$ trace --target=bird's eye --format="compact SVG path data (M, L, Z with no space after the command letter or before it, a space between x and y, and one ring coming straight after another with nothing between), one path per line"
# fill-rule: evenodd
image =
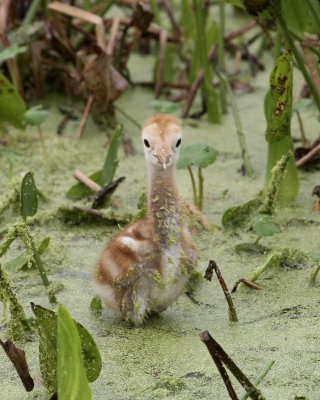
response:
M149 144L148 140L144 139L144 143L147 148L150 148L150 142Z
M177 144L176 142L176 147L179 147L181 143L181 139L182 138L178 139Z

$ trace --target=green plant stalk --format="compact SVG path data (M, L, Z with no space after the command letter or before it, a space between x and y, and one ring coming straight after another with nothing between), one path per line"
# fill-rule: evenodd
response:
M225 0L219 0L219 25L218 48L218 62L220 70L224 71L224 43L225 21ZM227 99L227 86L224 79L220 79L220 101L222 114L228 114Z
M31 4L28 9L27 14L26 14L22 24L23 25L25 26L32 23L35 18L37 12L43 0L33 0Z
M199 54L201 62L204 72L204 79L203 86L206 97L207 103L208 121L211 123L220 123L220 114L217 94L215 90L212 85L213 75L213 69L208 59L207 50L207 45L205 27L205 21L203 15L202 4L203 6L203 0L192 0L195 8L196 21L197 41L199 50Z
M298 120L300 131L301 132L302 146L305 147L307 141L305 131L303 121L300 112L297 110L296 112Z
M312 80L310 75L307 70L305 66L305 63L296 46L290 32L285 23L281 15L282 14L278 12L277 17L280 25L283 31L285 37L295 57L299 67L309 87L318 109L320 112L320 96Z
M0 299L4 304L4 310L6 307L6 302L9 301L10 303L10 311L11 317L8 326L8 336L14 340L18 340L23 338L25 332L31 332L32 329L26 317L23 307L12 289L10 279L7 273L2 265L0 263Z
M241 149L241 153L246 173L250 178L254 178L255 174L252 166L250 157L247 148L245 134L243 130L242 122L240 116L239 110L233 93L229 83L225 80L224 80L227 86L229 95L231 101L231 105L232 113L236 129L239 144Z
M196 207L198 207L198 201L197 190L194 175L191 167L189 166L188 165L188 169L190 176L192 185L193 193L193 200Z
M42 130L40 126L38 125L37 127L39 134L42 148L45 162L48 170L50 173L50 163L46 147Z
M199 194L198 199L198 208L201 212L203 208L203 202L204 184L204 178L202 173L202 169L200 168L198 168L198 183L199 187L198 194Z
M267 263L257 268L252 272L248 275L246 279L252 282L255 282L260 276L260 275L268 269L275 266L276 267L278 267L280 262L281 256L279 253L276 253L271 256L271 257L267 262Z
M116 169L118 165L117 155L120 142L120 137L123 131L123 124L118 124L112 136L102 171L102 187L112 182L115 174Z
M156 0L149 0L152 12L154 15L154 22L161 26L161 22L159 6Z
M311 280L311 282L314 286L315 282L315 281L320 270L320 265L318 265L315 271L312 275Z
M9 228L8 232L1 242L0 245L0 258L6 253L9 248L11 244L16 238L18 236L18 232L17 231L16 226L14 226Z
M279 25L278 27L275 40L274 53L274 62L276 62L276 61L281 54L281 45L283 36L282 31L282 30Z
M271 361L267 366L263 372L258 376L254 382L253 381L254 386L257 386L264 378L268 373L272 367L274 365L275 361ZM249 394L247 393L240 399L243 400L247 400L249 396Z

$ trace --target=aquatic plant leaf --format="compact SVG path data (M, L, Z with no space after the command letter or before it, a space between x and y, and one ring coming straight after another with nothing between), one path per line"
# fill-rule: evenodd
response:
M118 124L112 136L106 157L102 171L101 183L103 187L104 186L112 182L118 163L117 156L118 158L118 151L120 142L120 138L123 131L123 124Z
M19 255L5 264L5 268L9 270L16 269L20 269L26 267L28 262L28 259L25 252ZM39 254L43 253L44 251L48 246L50 242L50 237L46 237L46 238L36 245Z
M171 113L175 111L179 108L179 105L177 103L169 101L163 100L153 100L149 102L149 103L153 109L159 112L164 113Z
M20 160L21 156L14 152L9 150L2 150L0 153L0 155L6 158L9 162L10 163L14 163Z
M15 127L19 129L23 128L22 120L24 112L26 111L26 106L22 98L19 94L15 89L11 82L0 72L0 123L7 122L11 123Z
M36 126L41 125L47 118L49 114L49 112L45 110L42 109L42 105L38 105L36 106L31 108L24 113L23 119L23 123L27 125L31 125Z
M312 104L313 100L310 98L300 98L298 101L293 104L292 109L293 112L301 110L301 109L306 107Z
M28 172L24 177L22 181L21 188L21 200L20 209L21 215L25 218L28 216L33 216L36 214L38 206L37 191L32 172Z
M224 227L230 229L247 228L251 226L252 221L253 217L257 212L262 203L262 201L258 199L253 199L239 206L232 207L225 211L222 218L222 223Z
M303 0L280 0L281 8L281 13L289 29L302 39L305 37L305 32L314 33L319 33L319 27L316 19L310 9L307 1ZM318 8L319 12L320 12L319 2L313 1L313 6Z
M87 197L93 194L93 191L81 182L78 183L72 186L66 194L67 197L74 200L81 199L85 197ZM89 178L98 184L101 185L102 175L102 170L100 170L96 172L89 176Z
M11 58L13 58L17 55L23 53L27 51L27 47L23 46L19 46L14 44L0 51L0 64L7 60Z
M102 308L102 303L100 297L96 296L94 296L91 301L90 304L90 308L93 310L101 310Z
M193 145L182 148L180 154L179 160L177 164L177 169L186 168L193 165L200 168L204 168L214 163L216 159L216 153L214 149L210 146L202 143L198 143Z
M57 347L57 369L58 391L58 398L61 400L91 400L92 396L84 367L79 334L75 323L68 311L63 305L60 305L58 312L57 332L58 336Z
M245 252L253 254L264 254L268 252L269 250L268 248L264 246L257 243L247 242L249 243L241 243L235 246L235 251L238 253Z
M272 216L268 214L259 214L254 218L253 225L253 230L260 236L271 236L281 231L280 227L275 223Z
M37 319L40 339L39 342L39 352L40 368L45 387L50 391L56 391L57 385L57 377L56 373L57 369L57 315L55 312L31 303L32 309ZM100 373L102 366L101 356L98 348L92 336L81 324L76 321L74 321L78 330L78 333L80 338L85 370L89 382L96 380Z
M273 143L277 142L286 136L290 135L290 130L292 107L292 87L293 83L292 79L293 61L291 53L288 50L277 59L271 74L270 77L270 93L273 110L271 115L267 115L268 119L268 123L266 131L266 139L268 143Z

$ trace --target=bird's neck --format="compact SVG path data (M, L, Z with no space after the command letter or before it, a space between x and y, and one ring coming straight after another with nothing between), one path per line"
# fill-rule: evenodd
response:
M171 166L164 170L156 167L151 168L149 179L148 206L148 213L152 220L157 238L162 245L166 246L175 242L179 239L182 224L180 200L176 183L174 166Z

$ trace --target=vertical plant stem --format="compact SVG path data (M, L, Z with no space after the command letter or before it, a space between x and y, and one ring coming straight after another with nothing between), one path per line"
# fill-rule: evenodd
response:
M15 226L10 228L7 234L1 242L0 245L0 258L6 253L9 248L11 244L16 238L18 235L16 227Z
M278 27L275 40L274 55L274 62L276 62L276 61L281 54L281 45L283 36L281 27L279 25Z
M41 142L41 144L45 161L48 171L50 171L50 163L47 151L45 144L43 133L41 128L38 124L37 127L39 134Z
M198 207L198 199L196 185L194 175L191 167L189 166L188 165L188 169L190 176L192 185L193 193L193 200L196 207Z
M231 321L238 322L238 319L235 306L234 305L233 301L226 284L218 267L214 260L210 260L209 265L215 270L216 274L221 286L229 307L229 317Z
M246 279L252 282L256 281L260 276L263 272L270 268L274 266L278 266L281 258L279 253L275 253L277 254L272 255L268 261L267 262L267 263L255 269L252 273L248 275Z
M225 0L219 0L219 25L218 48L218 61L220 70L225 71L224 58L224 43L225 21ZM228 114L227 103L227 89L225 81L222 79L220 79L220 98L221 108L222 114Z
M299 51L296 46L292 37L282 17L280 11L277 16L280 25L283 31L285 37L295 57L299 67L308 85L314 99L316 103L318 109L320 112L320 96L305 66L305 63Z
M154 15L154 22L161 26L161 20L160 16L159 5L158 6L157 0L149 0L152 12Z
M201 168L198 168L198 183L199 187L198 196L198 208L201 212L203 208L203 192L204 192L203 188L204 184L204 180Z
M246 376L229 356L223 349L211 336L208 331L203 331L205 332L200 333L200 337L207 347L213 359L217 357L222 361L248 393L252 400L265 400L265 398L258 389L254 386Z
M267 366L263 372L258 376L254 382L253 382L256 387L264 378L268 373L272 367L274 365L275 361L271 361ZM243 400L247 400L249 396L249 394L247 393L240 399Z
M312 284L315 284L315 281L320 270L320 265L318 265L315 271L312 275L311 280Z
M205 21L203 13L203 0L192 0L195 8L196 20L197 40L199 51L199 55L204 71L204 89L206 97L207 105L208 117L208 121L212 123L220 123L220 114L218 101L217 94L215 90L212 85L213 77L213 69L211 64L208 59L207 51L207 47L205 25Z
M320 15L319 8L315 6L313 0L306 0L306 1L311 12L314 18L316 19L318 26L320 26Z
M305 147L306 145L307 140L306 138L304 126L303 121L301 117L301 115L299 111L297 110L296 112L298 120L300 131L301 132L302 146Z
M26 25L25 26L32 23L35 18L37 12L43 0L33 0L30 5L23 21L22 25Z
M239 144L241 149L241 153L246 174L251 178L255 178L255 175L247 148L245 135L242 124L238 107L233 93L229 83L225 80L228 90L231 102L232 113L236 129Z

